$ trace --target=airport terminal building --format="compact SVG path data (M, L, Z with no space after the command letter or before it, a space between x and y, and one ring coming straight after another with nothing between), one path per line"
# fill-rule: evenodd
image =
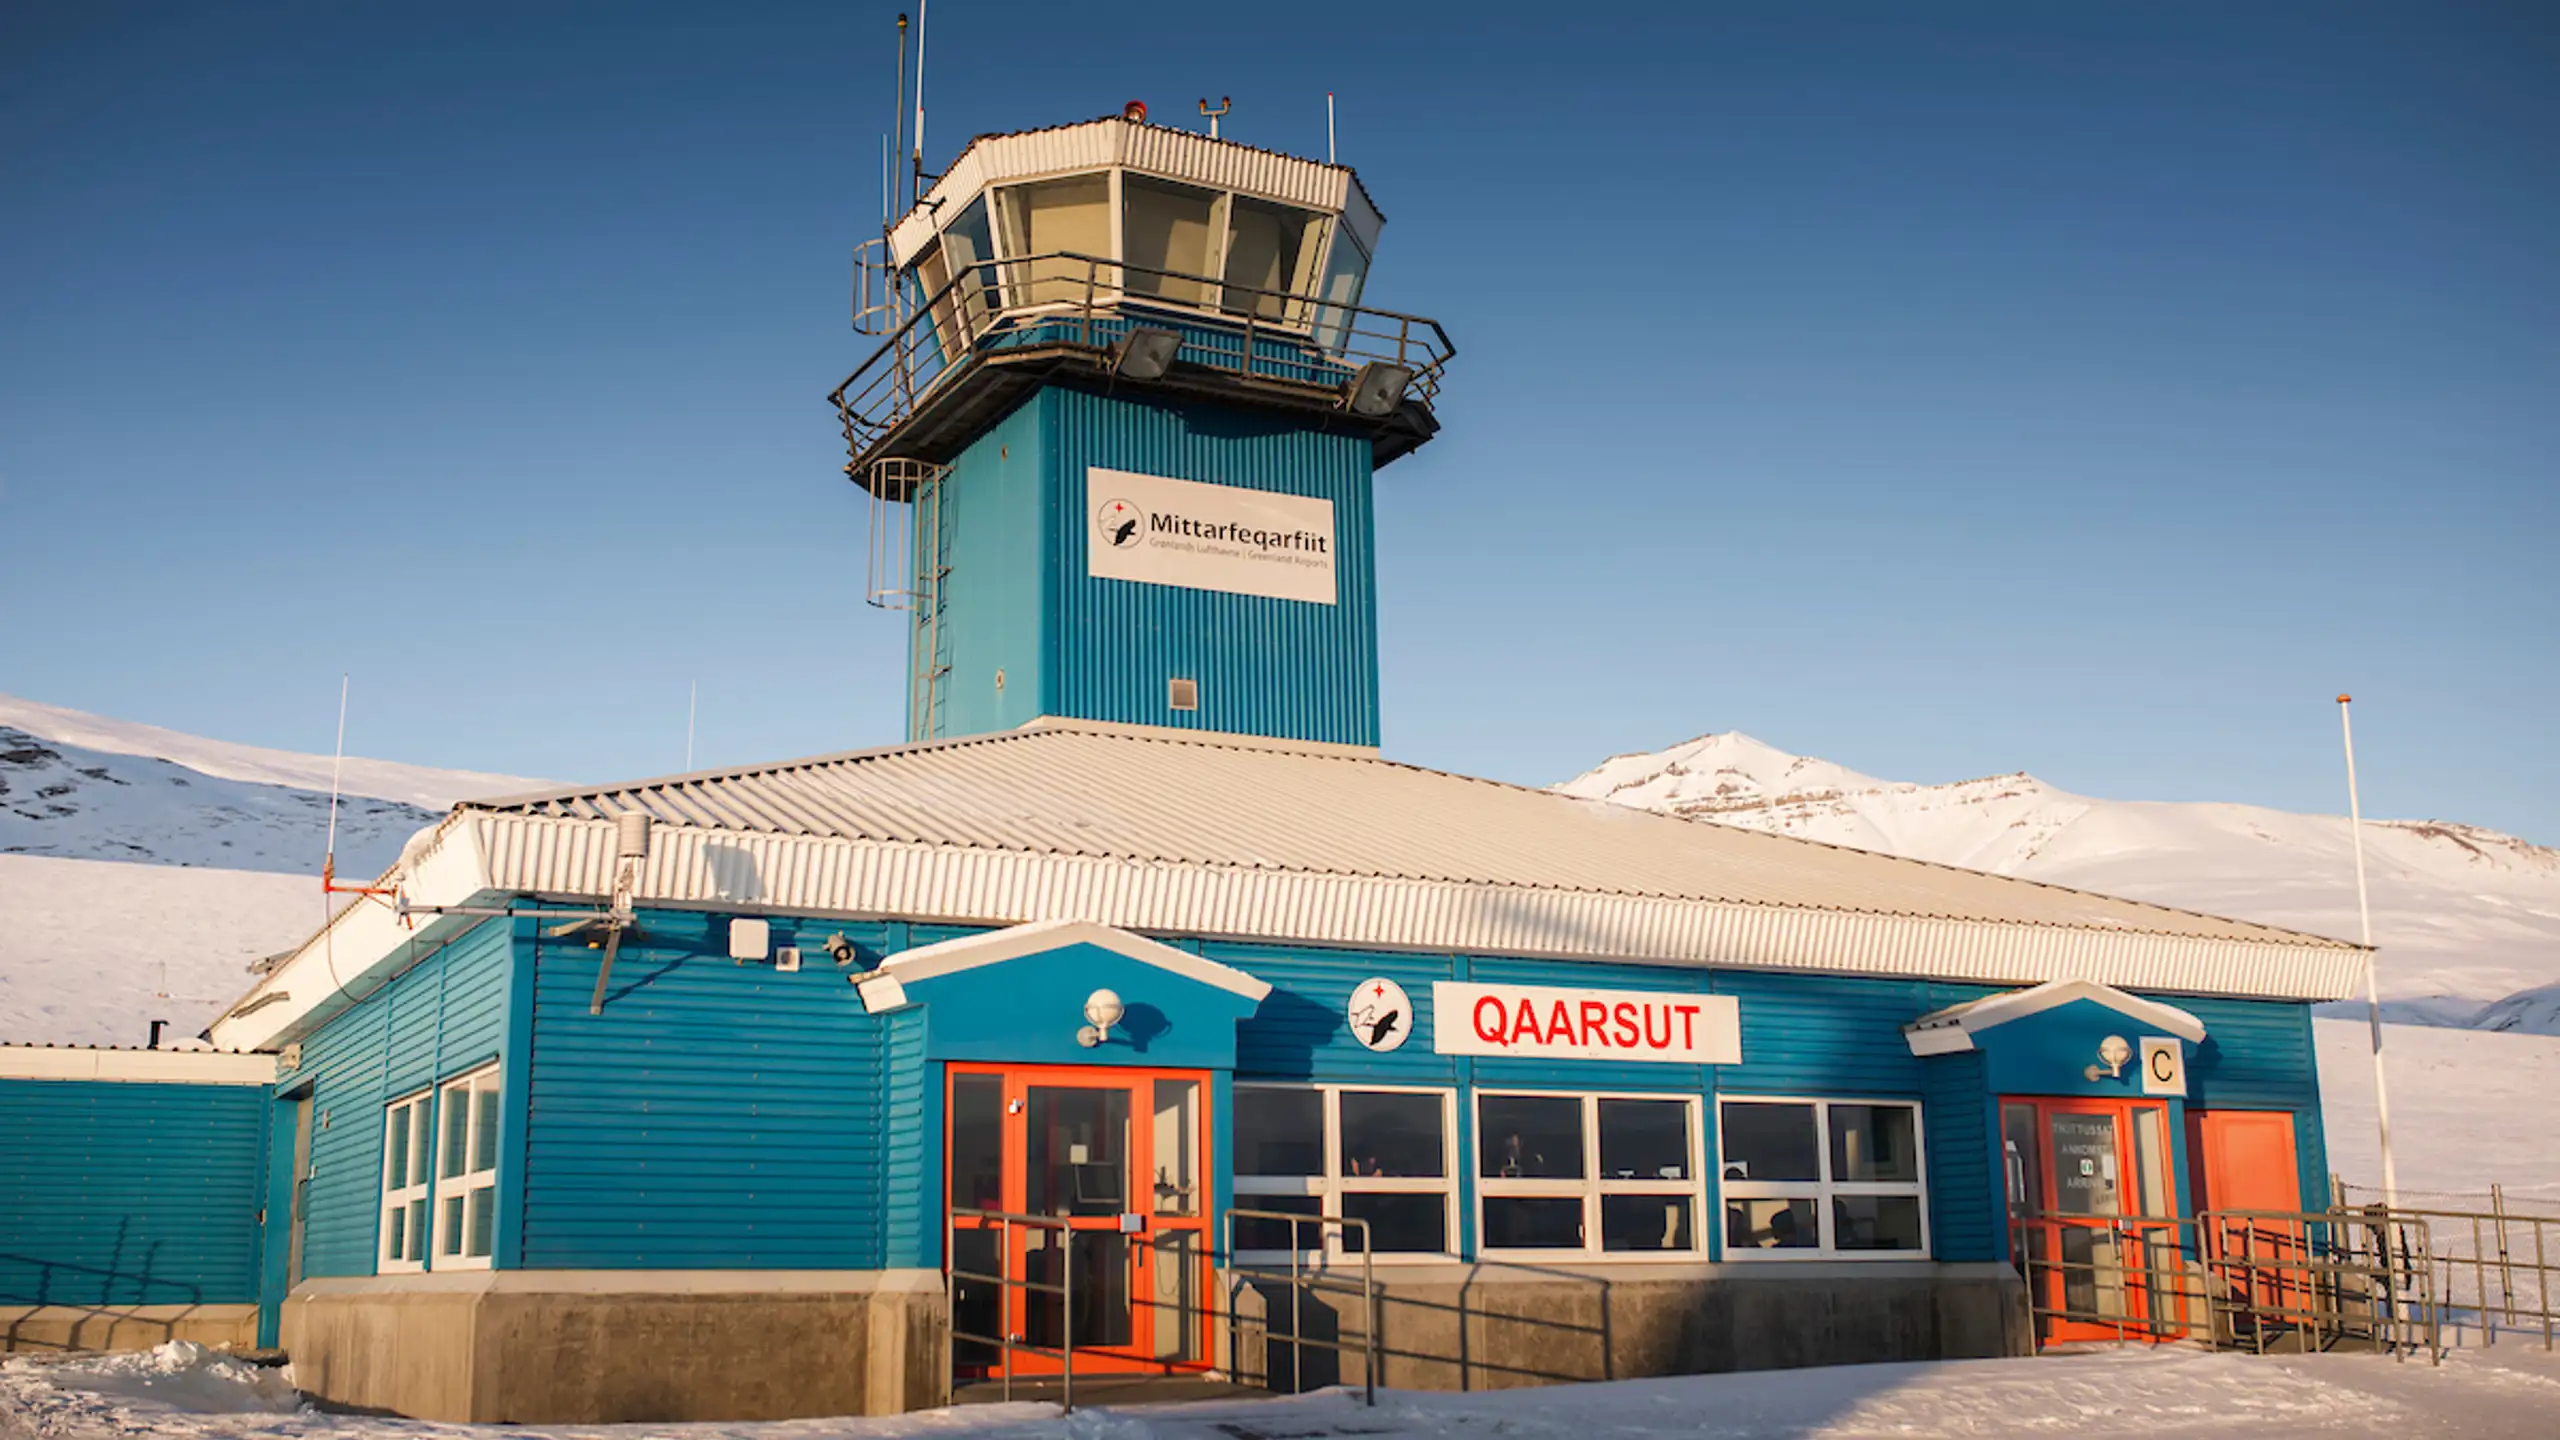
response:
M1289 1386L1342 1378L1437 1389L1861 1360L2019 1353L2037 1342L2015 1249L2046 1244L2104 1258L2116 1218L2326 1202L2310 1005L2351 993L2365 952L2343 942L2011 879L1687 821L1402 764L1380 755L1373 477L1432 437L1452 349L1435 324L1364 303L1382 218L1350 170L1116 117L975 141L885 239L886 338L835 398L889 559L873 588L911 627L908 743L816 758L464 804L414 840L377 889L268 971L209 1031L222 1054L0 1048L0 1311L14 1345L219 1337L286 1347L306 1389L422 1417L521 1421L730 1418L903 1411L993 1377L1191 1372ZM2084 1229L2013 1225L2028 1212L2092 1217Z

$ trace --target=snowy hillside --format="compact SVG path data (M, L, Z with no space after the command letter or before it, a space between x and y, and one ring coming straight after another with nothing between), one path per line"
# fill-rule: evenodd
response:
M2023 773L1930 786L1883 781L1730 733L1698 738L1660 752L1615 757L1557 789L1631 806L2109 893L2349 939L2357 934L2351 838L2345 817L2302 815L2237 804L2116 802L2074 795ZM2449 822L2368 822L2366 845L2383 992L2397 1018L2560 1033L2560 853L2508 835Z

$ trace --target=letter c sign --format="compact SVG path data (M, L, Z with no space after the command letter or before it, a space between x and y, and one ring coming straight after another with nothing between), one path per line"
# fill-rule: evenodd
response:
M2182 1042L2175 1038L2146 1036L2141 1039L2142 1073L2142 1092L2147 1095L2185 1096Z

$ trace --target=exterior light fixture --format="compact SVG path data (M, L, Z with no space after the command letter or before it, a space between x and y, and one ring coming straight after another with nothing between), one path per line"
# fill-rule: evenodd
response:
M1411 367L1384 361L1373 361L1363 365L1346 386L1345 403L1353 413L1368 418L1382 418L1395 412L1415 374Z
M1085 1048L1095 1048L1108 1040L1110 1030L1124 1015L1125 1007L1119 996L1109 989L1097 989L1087 999L1083 1008L1083 1016L1089 1023L1080 1028L1077 1034L1078 1043Z
M1136 327L1120 340L1112 349L1112 368L1115 375L1132 380L1147 381L1162 378L1173 363L1182 343L1182 337L1175 331L1153 327Z
M2102 1040L2098 1049L2099 1064L2087 1067L2084 1073L2085 1078L2093 1082L2101 1078L2120 1078L2122 1068L2132 1057L2132 1047L2121 1035L2109 1035Z

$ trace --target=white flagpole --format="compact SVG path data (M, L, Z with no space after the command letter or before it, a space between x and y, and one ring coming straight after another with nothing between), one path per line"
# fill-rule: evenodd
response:
M2377 966L2371 927L2366 873L2361 838L2361 822L2349 709L2352 697L2343 693L2338 696L2350 794L2350 816L2357 889L2361 939L2366 951L2365 964L2371 1051L2373 1058L2384 1196L2386 1205L2397 1208L2397 1194L2384 1063L2384 1035L2379 1011Z

